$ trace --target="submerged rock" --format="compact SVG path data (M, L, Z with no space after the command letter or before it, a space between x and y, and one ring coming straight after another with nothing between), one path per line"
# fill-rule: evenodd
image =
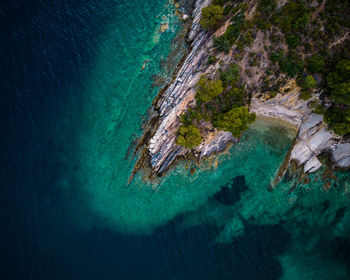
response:
M169 26L168 22L163 22L160 24L160 28L159 32L161 33L165 32L168 28Z

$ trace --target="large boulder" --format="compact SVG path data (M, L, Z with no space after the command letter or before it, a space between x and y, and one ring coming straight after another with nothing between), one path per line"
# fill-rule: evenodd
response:
M341 168L349 168L350 166L350 143L339 143L335 146L337 147L331 152L331 158L332 160L335 164L336 165Z

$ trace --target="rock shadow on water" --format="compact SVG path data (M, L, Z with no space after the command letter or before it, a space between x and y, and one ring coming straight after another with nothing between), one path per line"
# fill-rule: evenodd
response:
M229 182L221 187L219 191L218 192L214 194L213 198L220 203L221 203L225 205L232 205L240 200L241 196L241 193L249 189L245 182L245 177L242 175L234 177L230 182Z

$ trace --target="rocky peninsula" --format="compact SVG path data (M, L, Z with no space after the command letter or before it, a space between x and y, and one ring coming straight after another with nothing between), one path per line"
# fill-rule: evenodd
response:
M349 138L335 134L325 122L323 115L315 110L315 103L320 105L324 88L318 87L310 90L310 98L300 98L304 90L295 76L275 71L277 66L271 57L275 54L274 50L281 50L287 52L290 47L279 29L272 27L266 29L254 28L252 32L251 42L240 48L237 43L224 51L215 44L215 39L225 35L229 26L234 24L228 15L220 22L220 26L213 31L204 30L200 24L202 9L211 4L211 0L195 0L192 14L192 22L188 34L189 50L188 54L184 59L171 84L162 91L154 103L154 117L151 121L141 142L145 146L143 161L149 161L153 174L162 175L177 158L184 157L191 155L198 159L224 150L230 142L238 142L240 137L234 137L231 132L221 130L214 126L208 121L203 119L199 121L200 131L202 138L201 144L191 149L180 145L176 142L178 130L181 125L181 115L196 104L196 88L200 77L204 75L210 79L214 79L220 69L224 69L234 63L240 67L240 77L245 88L246 95L249 100L246 106L260 118L270 118L279 120L299 131L286 160L288 164L292 161L296 162L298 166L303 166L304 173L311 173L316 171L323 165L318 158L320 154L329 153L334 168L350 168L350 143ZM236 15L240 12L246 20L252 22L260 6L259 1L244 1L230 6L229 16ZM318 5L314 3L315 8L310 8L310 17L317 17L324 8L324 1ZM276 9L280 9L288 1L276 1ZM341 38L337 41L329 43L330 47L334 47ZM227 8L231 1L222 1ZM216 57L212 63L208 63L211 57ZM346 39L338 43L343 45ZM317 79L319 75L312 75Z

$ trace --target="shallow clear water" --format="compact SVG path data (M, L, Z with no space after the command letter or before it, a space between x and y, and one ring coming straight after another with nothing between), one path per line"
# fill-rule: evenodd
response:
M274 122L257 120L243 136L240 142L221 155L207 159L198 166L189 161L181 161L163 178L150 183L141 172L127 185L128 178L137 159L132 156L135 141L142 133L142 123L149 118L147 112L160 87L151 87L156 73L169 80L185 45L181 43L179 49L175 42L182 26L175 14L175 7L166 0L148 1L55 1L47 2L22 0L1 3L1 28L5 39L0 42L2 67L0 73L2 92L6 93L1 106L3 136L0 143L5 160L2 165L1 214L1 270L4 279L264 279L348 279L350 254L349 237L349 172L339 172L329 191L323 192L322 171L312 176L312 181L304 185L298 183L294 193L288 190L296 184L296 178L289 176L271 192L269 187L296 133ZM169 29L160 35L159 26L165 14L169 22ZM168 58L175 48L178 56ZM190 168L196 168L192 176Z

